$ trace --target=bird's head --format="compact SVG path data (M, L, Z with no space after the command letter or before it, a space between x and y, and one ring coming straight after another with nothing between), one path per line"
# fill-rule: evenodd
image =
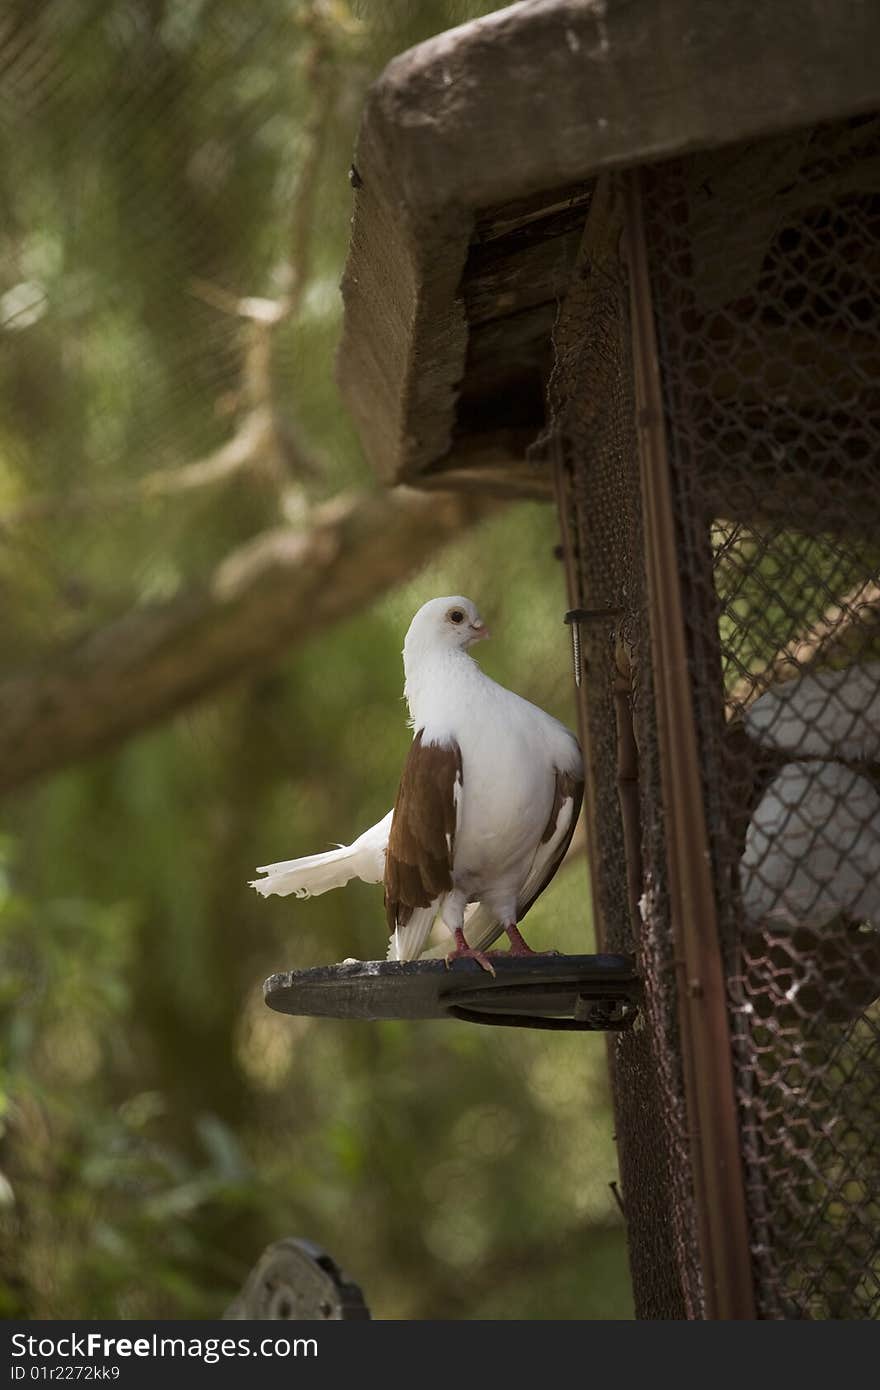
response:
M462 596L431 599L418 610L412 620L405 639L404 655L413 655L417 652L440 648L465 650L473 643L489 636L489 632L472 601Z

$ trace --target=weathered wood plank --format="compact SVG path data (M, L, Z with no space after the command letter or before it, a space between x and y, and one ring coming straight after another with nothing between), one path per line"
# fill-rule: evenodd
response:
M531 224L488 243L472 245L461 287L470 330L480 324L556 298L563 292L576 256L582 233L586 205L582 204Z
M549 200L547 191L543 190L537 195L515 199L480 212L474 225L473 238L475 243L486 243L527 226L534 221L544 221L553 215L580 207L586 212L595 184L593 178L579 182L564 189L556 190Z
M441 35L393 60L374 86L366 106L356 156L359 179L350 252L343 287L346 310L338 377L370 460L385 482L416 481L431 467L468 447L457 419L460 398L474 415L469 373L480 353L468 353L469 310L479 324L548 299L555 274L562 273L569 246L544 244L539 230L519 266L490 259L491 244L587 206L590 180L602 170L732 143L880 108L880 5L855 0L777 0L761 7L748 0L656 0L635 6L626 0L528 0ZM480 284L480 250L487 256Z
M416 469L416 465L445 454L451 445L457 396L467 345L465 309L457 293L468 249L470 221L457 208L438 210L424 236L414 226L381 143L367 130L359 143L357 208L342 289L345 306L344 342L338 376L369 459L381 479L389 484L406 480Z
M445 491L464 491L501 497L550 501L554 495L552 476L544 461L527 457L527 452L534 436L533 428L501 428L470 433L456 439L451 451L419 479L420 487Z
M857 0L774 0L773 5L756 5L750 0L650 0L526 0L429 40L394 59L372 90L364 125L381 129L394 159L406 205L415 210L457 205L474 210L572 184L610 166L649 162L880 107L880 7Z

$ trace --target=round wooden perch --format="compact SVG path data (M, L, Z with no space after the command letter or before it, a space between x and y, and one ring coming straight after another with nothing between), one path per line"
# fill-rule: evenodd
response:
M537 955L533 957L493 957L494 978L473 960L462 959L447 967L442 959L404 962L353 961L272 975L264 985L265 1000L272 1009L296 1015L364 1020L405 1020L455 1018L477 1023L562 1030L609 1031L631 1027L636 1016L641 984L629 956L607 955Z

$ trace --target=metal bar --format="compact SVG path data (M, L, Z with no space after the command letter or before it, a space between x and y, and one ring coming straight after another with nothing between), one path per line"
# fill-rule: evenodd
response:
M634 938L638 941L641 930L640 902L644 887L639 769L639 759L631 703L633 691L632 670L624 642L618 634L614 651L613 698L617 732L617 784L626 859L628 894Z
M672 924L679 964L679 1003L686 1093L691 1131L691 1148L707 1317L719 1320L756 1318L725 984L700 774L698 738L690 685L683 599L678 569L675 525L663 414L663 404L643 220L640 170L631 170L626 178L626 249L629 266L634 372L653 659L669 862Z
M625 611L621 608L610 608L590 609L579 608L570 610L564 615L564 623L578 625L582 623L605 624L611 625L610 620L623 616Z
M575 685L579 690L581 685L583 665L580 627L582 623L593 624L609 624L614 618L622 615L623 610L610 608L606 609L587 609L580 608L569 610L564 616L564 622L571 627L573 670Z
M533 1016L485 1012L454 1004L447 1010L449 1016L460 1020L484 1025L527 1028L556 1031L610 1032L626 1030L634 1025L637 1010L633 1009L616 1019L607 1018L600 1021L537 1015Z
M577 669L576 673L578 731L586 769L584 798L585 802L585 834L587 849L589 902L597 948L600 952L606 949L606 936L599 898L598 879L600 860L596 835L598 816L594 780L591 770L593 763L585 688L582 683L583 670L579 642L576 655ZM582 605L583 596L576 550L577 538L571 528L570 507L574 505L573 490L565 458L565 443L556 431L550 441L553 474L567 591L573 610Z

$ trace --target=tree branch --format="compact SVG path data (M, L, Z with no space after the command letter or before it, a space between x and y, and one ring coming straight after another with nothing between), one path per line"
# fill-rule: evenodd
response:
M266 410L271 428L267 441L266 461L280 488L286 476L285 461L290 462L290 449L285 449L275 406L272 370L275 336L280 324L297 319L311 272L316 203L325 148L338 92L339 70L334 60L332 34L334 21L321 2L308 5L302 22L312 36L305 58L305 76L311 99L302 135L302 158L290 212L289 245L279 274L285 288L277 299L253 296L239 297L220 286L196 278L190 285L191 292L220 311L244 320L247 333L242 368L241 398L251 410ZM296 451L297 472L314 476L318 471L300 450Z
M282 658L288 647L353 614L416 571L432 551L499 506L493 500L399 489L392 492L341 496L314 510L307 529L283 528L265 532L227 557L198 589L189 590L168 601L139 608L51 654L40 665L0 681L0 792L112 746L221 688L224 684L267 668Z
M211 454L176 468L154 470L133 481L104 487L76 489L67 493L35 495L25 499L18 507L0 516L0 529L17 527L41 520L57 520L96 513L103 517L108 512L154 499L175 496L228 480L257 459L261 453L272 446L274 425L268 409L255 409L247 415L234 435Z

